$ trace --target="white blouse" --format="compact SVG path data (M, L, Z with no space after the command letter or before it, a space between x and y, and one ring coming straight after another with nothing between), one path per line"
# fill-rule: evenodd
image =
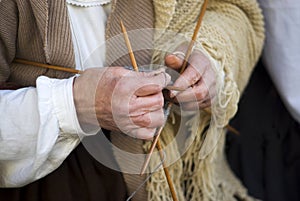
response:
M93 1L87 4L92 6L83 6L86 4L80 3L81 1L86 2L87 0L76 1L72 0L67 0L68 4L69 17L70 21L75 54L76 66L77 69L82 70L92 67L101 67L104 65L105 55L105 27L110 4L107 4L107 0L101 1Z
M263 59L270 75L282 99L291 115L300 123L300 36L300 0L259 0L265 17L266 25L266 41L263 55Z
M81 130L79 125L73 100L72 87L74 77L67 79L52 79L42 76L37 79L37 88L29 87L16 90L0 90L0 112L1 116L0 127L0 187L16 187L25 185L47 175L57 168L77 145L80 141L78 135L88 135ZM76 68L83 70L89 67L99 67L103 66L104 60L104 37L107 12L102 5L109 3L109 1L93 0L67 0L68 11L69 13L75 54Z

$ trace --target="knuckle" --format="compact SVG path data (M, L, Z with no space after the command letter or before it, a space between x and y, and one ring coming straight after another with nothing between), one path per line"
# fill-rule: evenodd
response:
M124 101L120 102L115 100L113 100L111 105L111 109L113 113L114 112L117 114L121 114L119 115L129 113L130 109L131 109L130 104L129 102Z
M163 107L164 103L164 98L162 93L160 93L158 97L157 96L155 104L161 108Z
M164 111L165 110L161 109L159 111L158 120L159 122L163 122L160 124L163 124L164 118L165 118Z
M115 79L115 80L111 83L115 85L115 88L113 89L113 93L121 94L128 91L130 88L127 83L123 81L116 78Z
M189 83L193 84L199 81L202 75L200 71L201 70L196 69L198 68L192 67L191 68L189 72L186 76L186 80L187 79Z
M202 77L203 71L201 68L202 67L197 67L199 68L193 68L194 70L194 76L198 79L200 79Z
M157 84L149 84L152 85L153 89L153 91L161 91L162 90L162 86Z
M142 122L144 127L148 127L151 123L152 122L151 118L149 114L142 115L144 116L144 117Z
M150 140L154 137L155 129L155 128L151 129L138 129L136 132L136 134L137 138L146 140Z
M138 116L135 122L139 127L148 127L150 125L152 121L150 116L148 112L147 114L145 114Z
M151 123L152 124L148 126L150 127L158 127L163 125L164 124L164 120L165 118L163 109L159 109L161 110L158 110L152 113L152 118L153 118Z
M155 132L155 128L151 128L153 129L148 129L147 132L145 139L150 139L154 137Z
M194 83L198 82L201 76L199 72L197 72L193 74L191 80L192 83Z
M158 79L159 78L158 82L159 84L164 86L165 85L169 82L170 78L168 77L170 76L165 73L159 73L158 75L159 75Z
M205 98L208 93L208 91L205 87L204 89L201 90L201 89L196 90L195 95L197 100L201 100Z

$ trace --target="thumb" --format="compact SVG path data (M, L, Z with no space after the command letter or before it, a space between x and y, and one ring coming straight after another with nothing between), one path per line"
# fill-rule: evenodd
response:
M165 62L166 66L174 69L177 70L181 69L182 63L183 65L184 58L180 58L183 56L179 55L172 54L168 55L165 58Z
M141 77L143 79L139 79L139 85L138 83L139 88L135 93L135 95L140 96L145 96L150 95L161 92L163 88L169 84L171 79L170 75L164 72L160 72L160 73L149 76L149 75Z

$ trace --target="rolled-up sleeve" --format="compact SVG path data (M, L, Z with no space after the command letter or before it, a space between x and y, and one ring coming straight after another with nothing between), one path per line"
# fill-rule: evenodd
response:
M37 81L37 88L29 87L17 90L0 90L0 112L1 116L0 129L0 169L1 173L0 182L0 187L10 187L23 186L44 176L56 169L76 146L80 141L79 136L87 135L81 129L78 122L72 94L73 78L59 80L45 77L39 77Z

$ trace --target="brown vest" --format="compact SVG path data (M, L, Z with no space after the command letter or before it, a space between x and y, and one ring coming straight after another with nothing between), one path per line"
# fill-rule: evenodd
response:
M17 48L15 54L15 58L19 58L32 61L73 68L75 67L74 51L73 48L71 30L68 17L68 13L65 1L30 0L28 1L20 1L20 6L16 9L19 16L19 22L17 42ZM152 28L154 23L154 16L152 0L113 0L112 5L112 11L107 22L106 33L106 38L109 39L114 36L121 33L120 24L120 18L124 22L127 31L145 28ZM8 81L20 84L22 86L34 86L37 77L43 75L54 78L66 78L72 76L72 74L54 70L38 68L13 62L10 66L10 76ZM119 46L124 46L124 44L111 43L107 47L107 65L112 66L116 65L123 66L131 65L129 58L127 55L117 60L111 60L114 50L119 48ZM137 62L142 65L151 63L151 51L135 52ZM132 45L143 43L152 43L152 35L146 35L135 41L131 41ZM8 27L8 34L13 31L12 27Z

